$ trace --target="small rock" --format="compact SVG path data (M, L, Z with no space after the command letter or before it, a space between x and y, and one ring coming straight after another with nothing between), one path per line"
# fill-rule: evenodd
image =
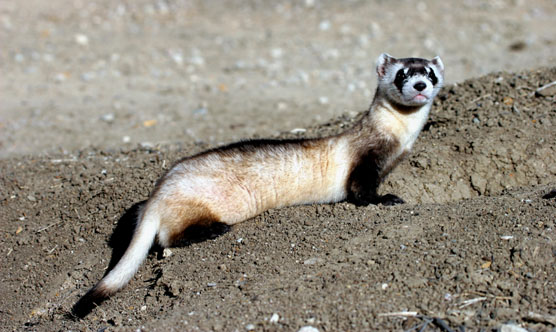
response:
M320 96L318 100L321 105L325 105L328 104L329 100L329 98L325 96Z
M503 324L505 325L501 325L499 331L502 332L527 332L527 330L518 325L512 324Z
M36 200L36 198L32 195L28 195L27 197L29 201L35 202Z
M123 136L122 138L122 142L125 143L129 143L131 140L130 136Z
M545 97L554 96L556 95L556 81L554 81L552 82L547 84L539 88L535 91L535 95L537 96L541 96Z
M89 40L87 36L83 34L76 34L74 37L77 44L84 46L86 46L89 44Z
M318 332L320 331L316 328L312 326L305 326L301 328L297 331L300 332Z
M146 127L151 127L157 124L157 120L155 119L149 119L151 120L146 120L143 122L143 126Z
M281 102L277 103L277 106L278 110L286 110L288 108L288 104L284 102Z
M165 258L169 257L173 255L173 252L168 248L166 248L163 250L162 257Z
M276 323L278 322L280 317L279 316L277 313L273 313L273 314L270 319L269 322L272 323Z
M326 31L330 29L331 25L330 21L326 20L319 22L319 29L322 31Z
M59 83L63 82L67 80L68 76L66 73L56 73L54 77L55 82Z
M315 257L308 259L303 262L304 265L312 265L322 262L322 259Z
M182 52L181 50L171 49L169 50L168 51L169 55L176 64L180 66L183 65L184 61L184 57Z
M112 123L114 121L115 117L114 113L108 113L101 116L101 120L108 123Z
M208 113L208 112L207 108L203 107L199 108L193 111L193 114L198 115L204 115Z
M291 130L290 133L295 134L299 133L303 133L307 131L306 130L305 128L295 128Z
M86 82L90 81L96 78L96 73L92 72L86 72L82 74L81 75L81 79Z
M249 325L245 325L247 326L245 327L247 331L255 330L255 325L253 324L247 324Z
M204 58L200 56L193 56L189 59L189 63L193 65L200 66L204 66L205 62Z
M283 49L279 48L273 48L270 53L271 53L271 56L276 59L281 58L283 55L284 54Z

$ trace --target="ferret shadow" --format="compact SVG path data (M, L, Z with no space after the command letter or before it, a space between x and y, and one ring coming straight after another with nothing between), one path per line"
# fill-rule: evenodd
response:
M112 249L112 254L106 271L103 277L107 275L115 266L120 260L131 243L137 223L138 216L141 208L146 202L146 200L134 204L128 209L124 213L120 218L108 242L109 245ZM195 243L203 242L207 240L216 238L228 232L231 227L222 223L214 223L207 226L192 226L187 229L176 243L172 244L172 247L185 247ZM102 303L106 299L89 300L90 290L73 306L70 316L75 317L82 318L89 314L93 309ZM163 258L163 248L159 245L155 243L148 254L155 253L158 259Z

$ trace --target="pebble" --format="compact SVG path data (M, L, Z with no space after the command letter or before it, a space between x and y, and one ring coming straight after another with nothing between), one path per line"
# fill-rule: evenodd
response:
M77 44L84 46L87 46L89 43L89 39L86 35L82 34L76 34L74 37Z
M55 74L54 78L55 82L60 83L66 81L67 77L67 74L63 73L58 73L56 74Z
M149 119L151 120L147 120L143 121L143 126L146 127L151 127L157 124L157 120L155 119Z
M203 107L199 108L198 108L193 111L193 114L198 115L206 115L208 112L207 108Z
M326 20L324 20L319 23L319 29L322 31L326 31L330 29L331 25L330 21Z
M325 96L320 96L318 100L321 105L325 105L328 104L329 100L329 98Z
M305 133L306 131L306 129L304 128L295 128L291 130L290 133L294 134L301 133Z
M52 62L54 59L54 55L46 53L47 54L43 54L43 57L42 57L45 62Z
M173 255L173 253L169 248L165 248L163 251L162 256L165 258L169 257Z
M314 257L309 259L308 259L303 262L304 265L313 265L321 262L323 260L316 257Z
M284 53L283 49L279 48L275 48L271 50L271 56L276 59L280 58L282 57Z
M101 120L106 122L108 123L112 123L114 121L115 117L114 113L108 113L101 116Z
M305 326L301 328L297 331L300 332L318 332L320 331L316 328L312 326Z
M203 66L205 63L205 61L203 57L199 55L195 55L191 57L190 56L189 63L198 66Z
M273 314L270 319L269 322L272 323L276 323L278 322L280 317L279 316L277 313L273 313Z
M503 324L505 325L501 325L499 331L502 332L526 332L529 331L525 329L518 325L512 324Z
M131 140L130 136L123 136L122 138L122 142L125 143L129 143Z
M253 324L249 324L245 326L246 330L250 331L255 329L255 325Z
M155 144L151 142L145 141L140 143L140 147L144 149L154 149L155 145Z
M167 51L169 55L176 64L180 66L183 65L184 59L183 54L181 50L171 49Z
M86 82L90 81L96 78L96 73L94 72L86 72L82 74L81 75L81 79Z
M298 76L302 83L303 82L304 84L308 84L310 80L310 77L308 73L304 71L300 70L298 73Z
M287 103L283 102L279 102L277 105L277 109L280 110L286 110L288 107Z
M315 4L315 0L305 0L305 6L309 8L314 6Z

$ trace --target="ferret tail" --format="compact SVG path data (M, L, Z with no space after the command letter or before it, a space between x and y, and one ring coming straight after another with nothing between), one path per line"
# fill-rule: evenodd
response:
M160 216L147 206L139 217L139 221L129 246L121 258L111 271L107 274L90 290L76 303L72 309L73 316L84 317L99 304L125 286L137 271L141 264L147 256L149 251L152 246L159 229L160 223Z

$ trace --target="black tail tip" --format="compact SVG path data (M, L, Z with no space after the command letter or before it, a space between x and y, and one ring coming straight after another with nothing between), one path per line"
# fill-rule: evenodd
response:
M101 286L97 285L90 290L82 297L75 304L72 308L71 312L71 316L78 318L83 318L89 314L90 312L104 301L110 296L111 292L105 288Z

